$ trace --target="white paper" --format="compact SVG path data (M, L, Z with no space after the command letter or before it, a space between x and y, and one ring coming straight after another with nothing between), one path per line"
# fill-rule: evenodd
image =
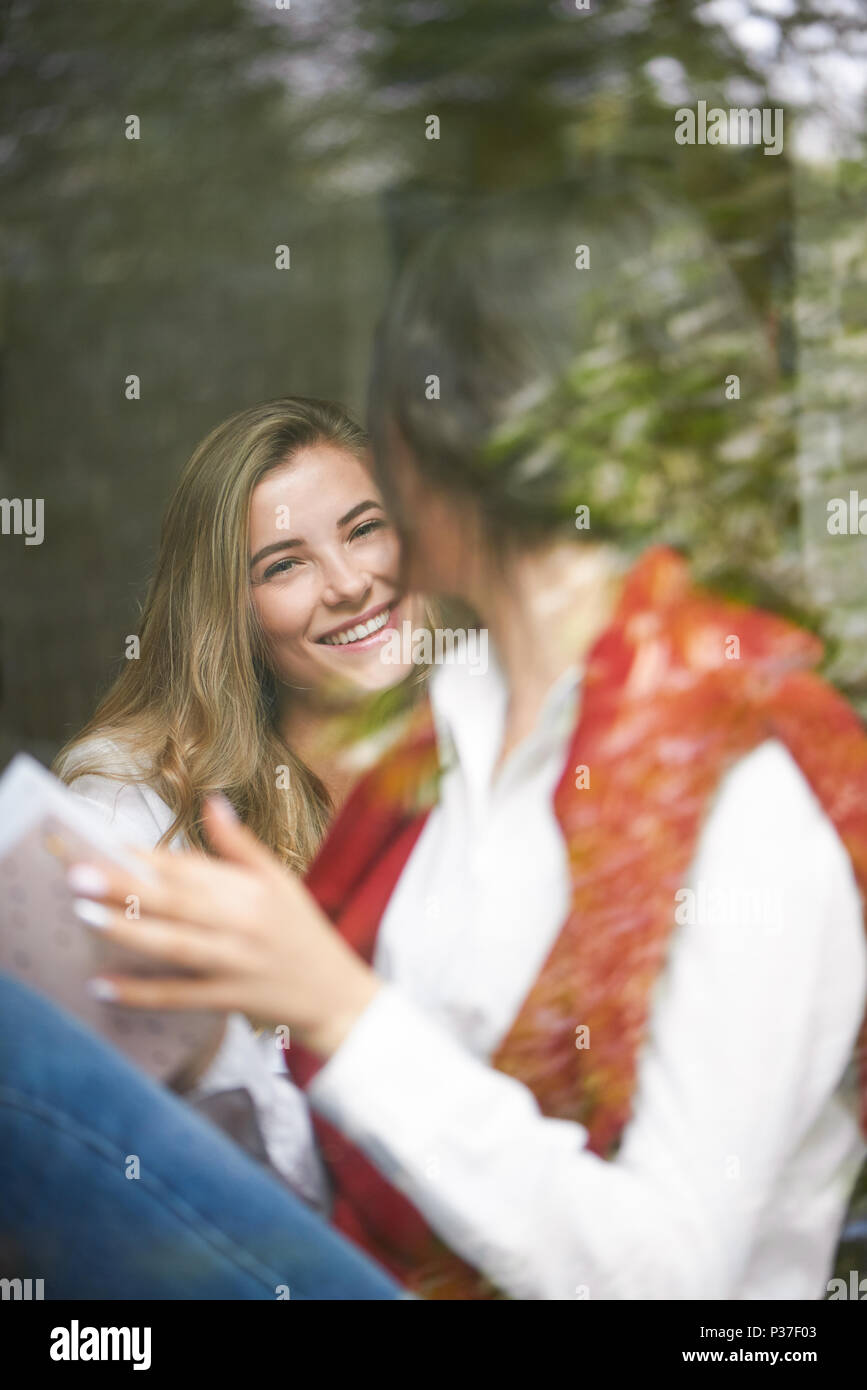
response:
M146 974L177 973L168 968L112 945L74 915L64 860L49 849L53 836L59 836L76 860L121 865L142 879L142 870L116 831L28 755L18 754L0 778L0 969L43 993L105 1037L151 1075L168 1082L198 1057L208 1055L221 1035L225 1016L207 1012L158 1012L133 1009L95 999L87 992L87 980L103 972Z

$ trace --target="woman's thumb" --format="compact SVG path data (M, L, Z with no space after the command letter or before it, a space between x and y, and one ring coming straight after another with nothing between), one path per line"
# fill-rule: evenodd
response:
M205 798L202 809L202 820L208 842L220 857L234 863L257 869L273 869L277 862L266 848L249 829L242 824L228 799L222 793L215 793Z

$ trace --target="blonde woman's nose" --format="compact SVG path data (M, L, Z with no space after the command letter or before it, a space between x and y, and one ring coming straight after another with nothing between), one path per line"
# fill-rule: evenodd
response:
M324 575L323 601L331 605L361 599L371 587L372 582L370 574L341 557L328 565Z

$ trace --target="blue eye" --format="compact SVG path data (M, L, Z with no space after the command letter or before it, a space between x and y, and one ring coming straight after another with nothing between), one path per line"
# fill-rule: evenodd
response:
M384 527L387 523L382 519L376 518L361 524L352 534L351 539L362 537Z
M264 574L263 578L267 580L275 575L290 572L289 566L293 567L300 563L297 559L291 557L287 557L276 562L267 568Z

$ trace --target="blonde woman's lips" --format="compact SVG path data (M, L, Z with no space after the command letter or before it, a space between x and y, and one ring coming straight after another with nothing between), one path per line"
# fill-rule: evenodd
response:
M400 600L395 599L388 603L369 610L352 621L316 639L319 644L326 645L342 651L360 651L381 644L386 638L392 614Z

